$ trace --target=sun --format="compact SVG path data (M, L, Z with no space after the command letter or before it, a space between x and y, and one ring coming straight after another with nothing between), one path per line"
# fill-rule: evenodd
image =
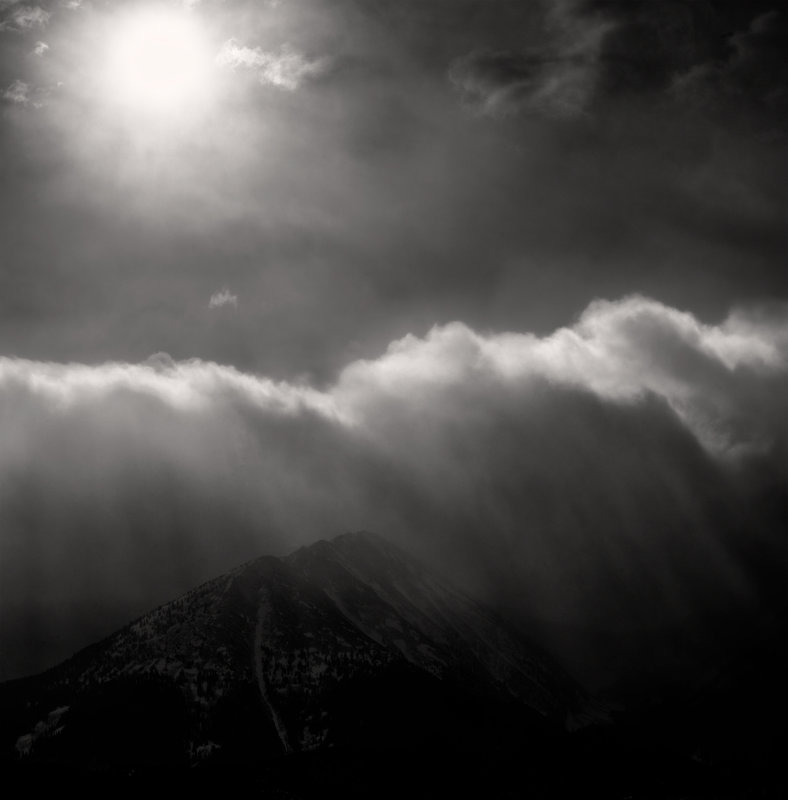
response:
M107 41L103 78L107 91L114 102L136 112L159 115L177 115L198 107L209 95L213 60L209 41L204 29L195 16L186 10L162 6L149 6L135 9L115 21Z

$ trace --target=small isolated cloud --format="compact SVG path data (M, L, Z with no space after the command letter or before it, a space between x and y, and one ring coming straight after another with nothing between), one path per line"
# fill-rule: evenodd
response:
M19 105L27 105L30 101L30 86L26 83L20 80L16 80L7 87L3 93L3 99L7 102Z
M0 23L0 31L22 31L31 29L35 27L44 27L48 22L52 14L37 6L32 6L22 5L20 6L11 6L12 10L7 15Z
M282 90L293 91L299 88L305 81L323 74L327 66L326 58L311 59L286 44L277 51L265 51L258 47L252 48L240 45L235 39L229 39L222 47L216 58L216 62L219 66L235 70L240 68L245 69L256 70L258 79L262 84L273 86Z
M47 43L42 41L37 41L33 50L33 54L37 56L43 56L50 48Z
M212 309L230 306L230 307L237 308L238 304L238 296L230 292L227 288L223 288L223 289L212 294L209 301L209 308Z
M69 10L76 10L83 6L83 0L65 0L62 3L63 7Z

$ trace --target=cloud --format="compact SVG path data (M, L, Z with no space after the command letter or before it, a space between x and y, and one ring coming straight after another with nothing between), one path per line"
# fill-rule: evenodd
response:
M786 369L788 327L766 329L747 322L746 317L734 316L719 326L706 326L690 315L638 296L618 302L594 302L574 325L543 338L522 334L480 335L461 323L436 328L423 340L410 337L393 344L382 358L349 366L343 374L335 391L350 402L358 394L418 396L436 386L463 385L479 375L527 390L530 383L537 380L591 392L602 400L623 403L639 402L648 396L660 397L709 451L721 455L765 444L777 418L762 420L760 408L749 418L748 395L740 389L750 375L753 380L782 380Z
M315 390L246 375L231 367L195 360L176 363L167 354L157 354L143 364L137 365L109 363L96 368L85 365L46 363L4 358L0 359L0 385L4 390L29 392L60 410L78 409L95 403L99 404L119 395L129 395L149 398L179 412L207 412L232 399L275 414L295 414L301 411L319 411L329 418L338 417L330 396Z
M3 99L10 103L21 105L27 105L30 101L30 86L26 83L20 80L15 80L3 91Z
M754 5L747 26L739 29L740 15L707 2L618 2L611 0L556 0L549 5L543 43L536 47L502 51L480 50L455 60L448 73L453 85L484 114L497 115L521 112L566 117L611 113L638 98L691 100L708 114L731 113L734 99L745 104L753 125L765 124L776 130L788 107L784 85L788 68L786 15Z
M19 6L15 5L0 23L0 31L22 31L31 29L35 27L44 27L48 22L51 16L51 13L37 6L29 6L25 5Z
M0 640L16 661L7 670L38 668L174 593L261 552L276 552L348 528L376 529L433 561L469 587L520 609L572 624L663 625L742 597L760 601L771 584L750 562L767 563L782 523L765 510L763 496L785 496L788 315L785 309L734 313L716 326L644 297L592 304L574 324L543 337L525 333L483 333L457 322L393 342L381 357L350 363L327 388L277 381L197 359L179 362L162 353L141 364L58 364L7 358L0 359L0 588L4 610ZM51 644L38 650L31 629Z
M551 117L570 118L584 114L593 90L593 85L587 65L582 58L554 57L538 52L530 54L507 51L480 51L453 61L449 71L449 79L455 88L460 91L466 102L483 114L494 116L502 116L525 111Z
M295 91L306 81L324 74L328 64L325 58L309 59L285 43L278 51L264 51L258 47L253 48L242 46L233 38L224 43L216 58L217 65L234 70L241 68L255 70L260 83L289 91Z
M351 427L375 428L376 411L381 404L402 403L406 410L422 401L477 385L528 394L537 382L590 393L607 403L636 404L651 396L664 402L707 450L716 456L734 455L774 444L772 434L784 435L779 414L764 416L764 406L753 406L749 388L753 383L768 387L765 396L784 379L788 370L788 319L768 320L737 312L719 325L705 325L691 315L637 295L618 301L596 301L589 306L574 325L544 337L518 333L481 334L458 322L436 327L423 339L411 335L392 343L381 358L354 362L345 368L332 388L321 390L250 376L230 367L194 360L179 363L158 357L142 365L108 364L100 367L34 362L5 358L0 361L0 387L23 387L62 408L109 398L118 392L140 393L181 411L210 409L230 396L268 411L296 413L305 408ZM237 304L237 297L225 289L212 295L210 308Z
M238 306L238 296L232 293L226 288L223 289L212 294L209 300L209 308L213 309L228 306L235 308Z
M580 118L589 112L596 96L599 77L598 67L600 43L612 28L608 21L588 23L580 20L571 4L557 3L549 7L543 40L539 45L519 50L477 50L455 60L449 68L448 79L468 103L484 114L492 116L510 115L521 112L559 118Z
M38 41L35 45L33 52L35 56L43 56L50 48L47 43L42 41Z
M54 89L37 86L33 86L28 83L17 79L10 84L3 92L2 97L6 102L26 107L31 107L35 109L40 109L44 107L46 98L51 94Z
M783 133L788 114L788 59L785 54L788 49L788 33L785 14L773 10L755 17L747 29L731 35L725 57L698 63L676 79L673 89L679 99L700 107L711 113L723 112L744 120L745 124L766 122L775 134Z
M688 4L670 1L657 4L642 2L625 3L602 0L583 0L572 4L564 3L564 19L567 30L592 29L599 31L593 46L599 93L603 98L668 89L674 75L689 68L707 53L711 45L709 39L715 36L714 28L705 3Z

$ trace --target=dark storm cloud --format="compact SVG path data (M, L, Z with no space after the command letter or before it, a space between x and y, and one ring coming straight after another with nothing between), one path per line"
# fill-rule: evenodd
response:
M738 114L747 116L749 124L774 128L784 123L786 72L786 15L761 3L752 6L744 28L741 17L725 5L708 2L615 2L607 0L566 0L548 4L546 39L537 50L479 50L457 60L448 72L451 80L468 98L475 99L484 113L512 113L516 111L561 116L581 116L584 112L600 114L631 113L634 100L655 103L675 99L701 101L708 114L730 116L738 102Z
M723 30L712 4L704 0L692 2L622 2L603 0L571 1L557 5L565 13L568 26L585 24L599 26L596 48L598 91L604 96L664 90L669 87L675 76L724 48Z
M161 353L146 364L69 365L4 359L0 365L3 435L0 560L6 673L40 667L145 608L245 559L351 528L373 529L400 541L476 591L518 608L523 615L618 630L693 619L734 604L747 606L768 600L773 587L750 568L750 548L769 553L781 545L772 520L753 499L767 488L784 492L786 364L788 337L784 308L758 315L740 312L717 326L702 325L693 316L641 298L591 305L576 324L543 338L527 334L480 334L460 323L436 328L425 338L406 336L376 359L351 363L328 390L272 381L203 361L176 362Z
M713 114L721 115L728 120L736 120L736 126L763 128L765 133L781 137L785 135L785 126L788 119L788 33L785 13L774 10L755 17L748 28L731 36L727 57L698 64L678 79L673 89L682 100L696 104Z

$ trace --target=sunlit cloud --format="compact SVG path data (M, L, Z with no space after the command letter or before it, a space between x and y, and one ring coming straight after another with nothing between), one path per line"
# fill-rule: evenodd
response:
M331 397L315 390L245 374L233 368L199 360L167 363L159 357L142 365L111 363L96 367L84 365L35 362L18 359L0 358L0 390L28 391L53 404L56 409L76 408L85 403L102 402L124 393L152 398L174 409L186 412L208 410L232 399L275 413L293 414L300 410L317 411L329 417L337 416Z
M710 451L720 454L737 452L738 448L760 447L769 436L768 427L779 419L777 413L768 420L762 417L763 409L752 405L751 388L760 380L764 380L763 401L770 395L769 380L786 374L788 321L783 320L778 330L746 322L746 316L734 315L720 325L703 325L692 315L644 298L632 297L619 302L593 302L575 325L545 337L514 333L481 335L460 322L434 328L424 340L410 336L392 344L382 358L352 364L343 372L336 390L343 400L359 409L367 409L370 394L405 399L469 384L507 384L528 392L529 382L536 380L589 391L604 400L619 403L634 403L652 396L662 398Z
M305 81L323 74L328 66L325 58L310 59L286 44L281 47L279 51L265 51L258 47L253 48L240 45L235 39L229 39L222 47L216 58L218 66L235 70L241 68L255 70L260 83L281 89L291 91L298 89Z

